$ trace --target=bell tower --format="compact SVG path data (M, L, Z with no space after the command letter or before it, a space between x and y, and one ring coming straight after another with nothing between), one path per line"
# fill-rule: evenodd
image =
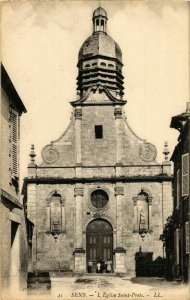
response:
M111 93L114 97L117 96L117 98L122 99L124 93L122 69L123 66L122 61L122 54L121 50L119 46L107 33L107 20L108 20L106 11L103 8L99 7L93 12L93 33L83 44L80 49L78 57L78 61L77 94L81 97L83 97L91 87L100 85L106 87Z

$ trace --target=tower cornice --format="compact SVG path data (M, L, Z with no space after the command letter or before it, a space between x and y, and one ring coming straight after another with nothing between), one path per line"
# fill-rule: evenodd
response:
M85 95L81 98L77 100L73 101L70 102L70 103L73 107L81 105L117 105L125 105L127 102L127 100L124 100L118 99L112 95L110 91L105 87L102 85L95 85L91 87L87 90L87 91ZM89 97L91 92L92 92L96 93L94 92L98 91L102 93L105 93L108 98L109 98L110 102L100 102L96 101L88 102L87 103L84 101L87 101Z

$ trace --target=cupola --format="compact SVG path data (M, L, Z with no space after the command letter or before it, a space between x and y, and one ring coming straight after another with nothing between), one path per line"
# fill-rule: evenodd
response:
M123 66L122 61L122 54L121 50L119 46L107 33L107 21L108 19L106 11L101 7L98 7L93 14L93 32L91 36L87 38L80 48L78 58L78 64L77 91L80 96L84 96L90 87L95 86L104 86L115 96L122 98L124 93L122 69Z
M100 31L101 32L106 32L106 30L107 20L108 20L106 11L103 8L99 7L94 11L93 16L93 31L96 32Z

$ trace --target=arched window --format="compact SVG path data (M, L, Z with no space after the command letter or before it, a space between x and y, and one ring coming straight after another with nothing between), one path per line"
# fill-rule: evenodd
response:
M94 191L91 193L91 203L94 207L98 208L102 208L106 206L109 200L108 194L103 190L99 189Z
M114 67L114 65L112 64L108 64L108 67L113 69Z
M102 62L101 61L100 66L105 67L106 67L106 63Z
M92 62L92 66L96 66L97 64L97 62L93 63Z
M86 68L90 67L90 64L86 64L85 67Z
M99 19L97 19L96 22L96 26L99 26Z

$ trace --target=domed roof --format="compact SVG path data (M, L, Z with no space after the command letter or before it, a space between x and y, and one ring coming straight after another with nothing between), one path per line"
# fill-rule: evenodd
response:
M108 35L104 32L96 32L89 37L88 37L81 47L79 51L79 55L78 58L79 62L82 58L88 57L92 57L98 55L106 56L111 58L115 58L122 62L122 53L120 48L118 44Z
M107 18L107 12L101 7L99 7L94 11L93 15L93 19L94 18L98 16L102 16Z

